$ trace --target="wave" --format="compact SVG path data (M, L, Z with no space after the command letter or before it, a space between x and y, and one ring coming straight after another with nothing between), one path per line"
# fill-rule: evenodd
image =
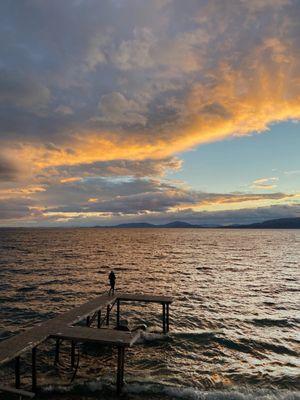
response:
M267 400L300 400L300 392L285 391L257 390L242 388L237 388L230 390L205 391L190 387L179 387L160 384L155 384L151 383L147 384L143 383L134 383L125 386L125 391L130 394L164 395L168 398L172 398L192 400Z
M134 382L126 383L123 390L125 394L130 395L144 399L163 398L167 399L198 400L300 400L300 391L260 389L256 389L244 387L236 387L226 390L216 390L206 391L192 387L174 386L165 384L149 382L140 382ZM49 385L43 389L43 394L47 393L51 394L56 393L64 394L69 393L80 393L89 396L97 395L98 399L98 393L108 393L114 397L115 389L111 381L99 381L97 380L69 386L55 386Z
M281 327L290 327L295 325L295 323L299 322L295 319L279 319L265 318L261 318L259 319L257 318L250 321L252 323L255 325L261 326L265 326L270 327L270 326Z
M278 354L285 354L297 357L298 353L295 351L285 346L278 344L270 343L251 339L241 338L240 340L242 343L247 345L256 350L263 351L268 350Z
M147 332L141 331L140 337L139 338L137 342L139 344L153 342L160 341L164 341L168 340L168 338L165 334L152 332Z
M168 335L161 334L161 333L145 331L146 332L141 332L141 336L138 342L140 344L148 344L167 341L175 342L178 349L180 349L181 344L191 343L204 345L213 342L217 343L221 346L233 350L245 353L256 355L270 351L279 354L284 354L297 357L298 352L286 346L279 344L256 340L249 338L241 337L235 340L222 336L222 332L218 331L200 330L199 331L173 332Z
M197 330L195 331L177 332L173 332L171 333L171 337L177 338L181 340L185 340L194 342L198 342L209 341L215 338L218 333L221 333L217 331L203 330Z
M30 292L35 290L39 287L36 285L32 285L30 286L25 286L17 289L16 291L19 292Z

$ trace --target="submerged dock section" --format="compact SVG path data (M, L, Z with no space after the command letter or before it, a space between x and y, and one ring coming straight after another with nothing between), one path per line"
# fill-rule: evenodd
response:
M169 307L173 300L171 297L141 294L116 293L112 295L101 295L52 319L36 325L22 333L0 342L0 366L14 360L15 364L15 388L0 386L0 392L7 392L24 397L32 398L37 390L37 372L36 368L37 348L40 344L51 338L56 339L55 358L55 363L59 362L60 343L63 339L71 342L71 367L75 368L75 347L77 343L96 343L100 345L106 345L118 348L117 372L116 387L119 395L124 384L125 349L132 346L140 336L139 332L122 331L120 326L121 304L127 302L150 303L157 303L162 305L162 329L165 334L169 332L170 323L169 318ZM32 386L31 391L26 391L21 389L21 377L20 370L21 356L25 353L31 351L31 364ZM116 326L110 330L110 321L111 311L116 305ZM74 325L85 320L85 327ZM96 322L97 329L91 328L92 322Z

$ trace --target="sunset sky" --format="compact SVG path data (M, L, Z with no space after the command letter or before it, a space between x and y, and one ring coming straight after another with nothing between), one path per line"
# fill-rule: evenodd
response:
M90 226L142 221L160 223L176 220L207 224L249 223L274 218L300 216L300 0L80 0L22 1L0 0L0 226Z

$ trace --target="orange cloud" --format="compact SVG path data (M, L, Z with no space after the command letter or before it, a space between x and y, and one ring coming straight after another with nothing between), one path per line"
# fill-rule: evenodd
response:
M271 123L293 119L300 119L300 77L292 51L277 40L273 39L256 49L244 60L242 65L234 68L226 61L220 62L210 76L206 75L202 81L194 82L183 96L174 100L174 105L177 109L177 116L174 121L147 129L141 127L138 132L127 130L126 133L113 129L105 130L78 128L78 132L71 135L54 150L42 144L23 144L21 148L10 150L17 158L22 157L38 169L50 166L71 165L120 159L141 160L149 158L158 159L186 150L203 143L221 140L227 137L248 135L254 132L261 132L266 131ZM206 83L210 78L211 84Z
M77 182L81 180L83 178L79 177L67 177L69 178L64 178L60 180L60 183L68 183Z

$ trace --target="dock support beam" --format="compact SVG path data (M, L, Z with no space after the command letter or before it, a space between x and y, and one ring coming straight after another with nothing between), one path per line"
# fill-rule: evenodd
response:
M107 309L106 320L106 325L109 326L110 311L110 305L107 305Z
M72 340L71 343L71 368L74 369L75 365L75 341Z
M36 347L35 347L33 348L32 349L32 391L35 392L36 392L37 384L37 379L36 362Z
M20 387L20 358L19 356L15 358L15 385L16 389L19 389Z
M124 385L124 373L125 353L125 348L122 346L118 346L118 357L117 376L117 395L120 395L123 387Z
M97 314L97 325L98 329L101 328L101 310L99 310Z
M117 303L117 315L116 319L117 325L117 329L120 325L120 301L118 298Z

